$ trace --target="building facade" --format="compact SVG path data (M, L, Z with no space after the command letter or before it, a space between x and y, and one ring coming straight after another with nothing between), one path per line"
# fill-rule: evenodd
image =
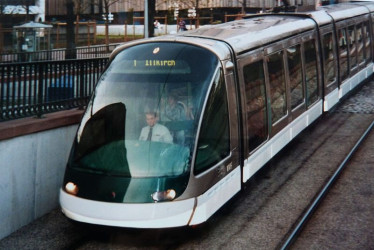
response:
M193 8L200 10L198 11L209 15L214 12L217 12L231 14L236 14L244 12L250 12L257 11L264 8L271 8L283 5L283 0L203 0L156 0L156 14L163 15L167 14L169 12L173 12L177 9L181 18L182 17L187 16L187 10ZM116 20L121 19L125 16L143 16L144 10L144 0L104 0L110 3L109 12L114 14ZM76 10L82 17L94 19L101 16L105 11L102 2L104 1L92 0L73 0L76 2L76 6L81 6ZM46 15L54 19L61 19L66 13L65 0L46 0ZM315 2L315 0L288 0L289 5L302 5L309 2Z

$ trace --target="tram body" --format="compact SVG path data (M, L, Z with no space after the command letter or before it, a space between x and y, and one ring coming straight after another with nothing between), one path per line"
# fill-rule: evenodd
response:
M140 228L161 228L200 224L204 222L240 190L243 184L297 135L359 84L373 74L373 32L374 4L341 4L325 7L318 11L298 15L282 14L252 16L245 19L175 35L136 41L121 46L112 53L109 64L99 80L80 124L68 162L62 187L60 191L60 202L63 213L73 220L94 224ZM155 132L148 141L141 138L142 130L147 127L146 114L157 113L156 122L171 133L172 141L164 139L163 132ZM178 112L170 108L169 96L177 97Z

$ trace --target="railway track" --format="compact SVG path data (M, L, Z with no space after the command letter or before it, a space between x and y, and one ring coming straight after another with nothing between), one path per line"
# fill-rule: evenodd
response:
M318 207L324 199L347 166L348 166L349 162L356 152L361 146L365 140L371 132L374 126L374 120L364 132L357 142L352 148L341 164L339 166L331 177L323 187L306 211L300 218L299 222L296 225L290 232L288 236L282 245L281 245L280 249L284 250L289 249L296 240L302 230L309 220L311 220L314 213Z

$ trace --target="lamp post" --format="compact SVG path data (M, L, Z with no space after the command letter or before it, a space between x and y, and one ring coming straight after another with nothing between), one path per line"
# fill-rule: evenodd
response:
M148 8L148 0L144 0L144 37L147 38L149 37L149 28L148 21L149 17Z

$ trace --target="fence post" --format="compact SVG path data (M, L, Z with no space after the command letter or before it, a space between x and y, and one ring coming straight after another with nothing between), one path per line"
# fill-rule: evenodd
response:
M127 42L127 21L125 21L124 30L124 41Z
M0 70L1 68L0 76L1 74L0 83L0 108L1 106L0 120L3 120L4 118L4 113L3 111L5 110L6 113L7 109L6 107L4 110L4 107L5 105L3 101L4 101L4 96L5 76L5 72L6 72L10 71L5 69L7 69L7 67L1 67Z
M133 38L135 41L135 24L133 22Z
M37 101L38 99L37 108L37 118L43 118L43 112L42 108L43 102L44 89L43 78L44 80L43 73L43 69L42 65L46 65L44 64L38 63L34 66L38 66L38 96Z
M96 22L94 22L94 45L96 45L97 41L96 42L97 30Z
M167 19L167 15L165 15L164 21L165 19L164 23L165 29L165 35L167 35L167 28L168 24Z
M85 63L87 63L87 61L82 61L79 63L79 67L80 77L79 82L80 86L79 91L79 107L77 107L81 110L85 109L84 108L85 101L84 100L84 86L86 71L84 69Z

